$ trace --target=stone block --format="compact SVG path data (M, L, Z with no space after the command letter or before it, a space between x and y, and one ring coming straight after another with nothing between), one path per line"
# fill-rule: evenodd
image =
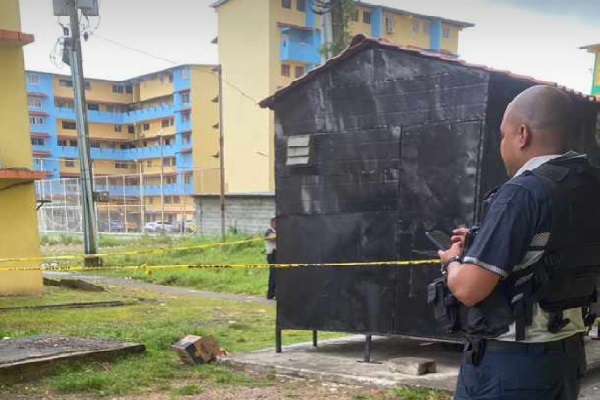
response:
M399 373L409 375L418 376L430 373L436 373L436 364L434 360L425 358L413 357L400 357L391 359L387 362L390 372Z

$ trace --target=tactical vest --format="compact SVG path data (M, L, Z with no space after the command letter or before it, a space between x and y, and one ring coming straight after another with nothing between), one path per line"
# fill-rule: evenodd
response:
M517 340L525 340L525 328L532 324L533 306L537 304L550 315L549 331L556 334L570 322L562 316L564 310L582 307L586 324L590 325L595 318L589 311L591 304L596 301L597 278L600 274L600 169L592 167L586 159L573 153L546 163L532 171L524 172L538 178L547 189L551 200L552 216L552 227L549 241L544 248L544 254L538 262L522 270L514 271L505 279L501 281L487 298L474 307L467 307L458 302L450 293L442 278L430 285L428 300L434 307L436 316L451 333L461 332L473 337L494 338L508 331L511 324L515 322Z

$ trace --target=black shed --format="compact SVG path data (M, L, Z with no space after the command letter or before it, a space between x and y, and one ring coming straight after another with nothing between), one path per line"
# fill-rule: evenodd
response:
M535 84L554 84L466 63L456 59L396 46L383 41L357 36L346 51L264 100L260 105L275 110L276 203L278 219L278 262L305 264L352 262L358 263L436 258L435 251L424 236L425 230L438 229L449 231L460 224L472 225L478 218L484 193L507 179L499 152L501 118L508 103L521 91ZM440 274L437 262L416 265L381 266L377 265L333 267L311 266L279 269L277 273L277 330L290 329L341 331L371 334L397 334L422 337L444 337L426 304L426 285ZM580 115L578 129L572 134L572 148L590 155L596 162L599 158L600 135L597 131L598 105L592 97L570 92Z

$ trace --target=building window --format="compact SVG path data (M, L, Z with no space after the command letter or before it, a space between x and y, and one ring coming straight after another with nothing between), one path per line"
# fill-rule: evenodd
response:
M422 27L422 33L426 35L428 35L430 34L431 26L431 22L429 21L424 21Z
M148 123L144 123L143 126L143 130L146 131L150 130L150 124Z
M65 167L67 167L71 168L75 167L75 160L73 159L65 159L64 162Z
M298 78L304 75L304 67L302 66L296 66L295 69L295 78Z
M123 162L115 162L115 168L118 169L126 169L130 166L127 163Z
M62 139L58 139L57 141L57 145L61 147L63 147L67 146L67 140Z
M70 100L55 99L54 103L55 107L59 108L63 108L74 109L74 102Z
M112 92L115 93L124 93L124 86L122 85L112 85Z
M28 106L31 108L41 108L42 106L42 102L40 98L28 96Z
M371 24L371 12L367 11L363 11L363 22L366 24Z
M31 144L37 146L44 146L44 139L38 138L31 138Z
M170 118L166 119L162 119L161 122L161 126L162 128L166 128L174 125L174 118Z
M190 144L191 142L191 135L183 135L182 140L183 144Z
M189 122L190 120L190 113L188 112L184 113L181 113L181 118L182 122Z
M152 167L152 160L147 160L146 165L148 167Z
M291 9L291 4L292 0L282 0L281 2L282 8Z
M120 125L114 125L114 132L120 133L121 131L122 133L122 126Z
M131 134L135 134L135 126L133 125L128 125L127 130L128 128L128 133Z
M281 67L281 75L285 77L290 77L291 72L291 68L289 64L282 64Z
M394 17L390 15L388 15L385 18L386 33L390 34L394 32L395 24Z
M42 125L45 123L45 119L43 117L31 116L29 118L30 125Z
M181 73L181 78L183 79L187 79L189 76L189 70L187 68L183 68L185 69L182 69L180 73Z
M88 103L87 106L88 110L91 111L99 111L99 104L97 103Z
M131 94L133 93L133 89L132 85L126 85L125 87L125 91L127 94Z
M306 8L306 0L297 0L297 10L303 12L305 12Z
M351 16L351 20L355 22L357 22L359 19L359 11L357 7L353 12Z
M174 78L173 75L174 74L169 73L168 75L169 83L173 83Z
M93 148L100 148L102 147L100 142L99 141L95 141L93 140L91 141L90 142L90 147Z
M191 183L192 181L192 174L186 174L184 177L184 183L187 184Z
M73 84L71 80L60 79L59 82L59 86L64 87L73 87Z
M448 39L450 36L450 28L448 27L444 27L442 31L442 37L446 39Z
M411 29L413 34L419 34L420 24L418 20L414 20L413 18L411 25Z
M91 90L91 83L89 81L85 81L84 84L85 91L86 90Z
M69 142L68 142L70 147L77 147L78 143L77 140L69 140Z
M39 83L39 74L33 73L28 73L27 75L27 79L29 83L35 84Z
M76 123L73 121L62 121L62 128L66 130L75 130L76 128Z
M191 103L190 102L190 94L189 92L185 92L181 94L181 102L185 104Z

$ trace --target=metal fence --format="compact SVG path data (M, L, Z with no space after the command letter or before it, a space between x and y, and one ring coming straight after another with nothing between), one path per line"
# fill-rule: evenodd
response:
M138 175L113 175L94 178L94 191L109 194L102 202L96 202L95 212L99 232L149 232L192 233L197 230L195 204L192 196L194 192L194 182L199 184L208 179L214 180L215 170L205 170L201 171L186 171L178 172L175 178L163 181L163 185ZM40 206L38 212L39 232L82 232L82 220L79 178L63 178L57 179L43 180L36 182L36 197ZM190 178L184 177L190 174Z

